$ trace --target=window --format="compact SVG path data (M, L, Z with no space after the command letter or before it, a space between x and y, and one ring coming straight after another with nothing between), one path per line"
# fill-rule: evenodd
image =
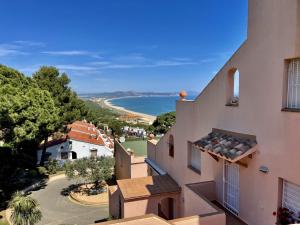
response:
M226 106L238 106L239 102L239 85L240 87L239 76L240 76L239 72L236 68L232 68L234 69L229 70L227 80L227 99Z
M174 139L173 135L170 135L169 138L169 156L174 157Z
M286 107L288 108L295 109L300 109L300 58L298 59L294 59L288 62L288 79L287 86L288 84L287 91L287 103Z
M52 154L48 152L46 152L45 155L45 161L49 161L50 158Z
M92 158L96 158L97 156L97 149L92 149L90 150L91 156Z
M282 207L286 208L293 212L293 216L294 214L297 218L300 212L300 186L284 180L283 183L283 190L282 203Z
M200 150L194 146L191 142L188 142L188 167L198 173L202 172L201 171L201 150Z
M61 159L63 160L67 160L68 158L68 152L61 152Z

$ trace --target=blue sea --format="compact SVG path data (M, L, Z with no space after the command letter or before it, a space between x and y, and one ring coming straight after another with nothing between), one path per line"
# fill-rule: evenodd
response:
M180 99L179 98L178 96L143 96L141 97L130 97L118 98L109 100L110 103L114 105L119 106L132 111L143 113L156 116L165 113L173 111L175 111L176 107L176 100ZM187 100L192 100L196 98L196 96L189 96L188 95Z

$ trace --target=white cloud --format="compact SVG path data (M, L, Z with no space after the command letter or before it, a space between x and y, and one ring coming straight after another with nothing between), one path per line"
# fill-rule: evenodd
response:
M158 60L146 58L140 54L132 54L125 56L121 56L113 58L110 60L95 62L91 62L88 64L95 66L100 69L122 69L141 68L145 68L164 67L179 66L190 65L194 65L199 64L199 63L189 58L174 58L162 60Z
M11 55L27 55L30 53L23 52L20 48L20 47L15 45L9 44L0 44L0 57Z
M51 55L58 56L88 56L99 59L102 59L102 57L96 53L87 51L77 50L71 50L67 51L44 51L40 53Z
M17 40L19 41L8 42L10 43L4 43L0 44L0 57L12 55L27 55L32 54L27 50L30 48L36 47L40 47L45 46L45 44L41 42L27 41L21 40ZM25 51L26 50L28 51Z
M12 42L18 45L25 46L41 47L47 46L46 45L46 44L42 42L31 41L23 40L19 40Z
M94 67L85 66L82 66L70 64L66 64L64 65L56 65L56 67L62 70L67 70L82 71L94 71L98 69Z
M95 62L91 62L88 64L92 65L99 66L107 65L111 64L111 62L105 61L96 61Z
M216 61L216 58L208 58L200 60L201 63L207 63L211 62Z

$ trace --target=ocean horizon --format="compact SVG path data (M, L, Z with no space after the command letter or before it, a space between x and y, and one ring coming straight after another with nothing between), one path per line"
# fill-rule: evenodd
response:
M109 99L108 101L113 105L125 108L125 109L140 113L156 116L169 112L171 112L176 110L176 102L179 98L179 96L134 96L124 97ZM187 96L186 100L192 100L196 98L196 95L190 95L192 96Z

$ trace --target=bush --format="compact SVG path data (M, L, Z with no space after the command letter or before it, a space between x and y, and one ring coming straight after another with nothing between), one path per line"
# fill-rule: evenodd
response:
M48 173L51 174L55 174L60 168L58 164L57 160L51 160L53 159L49 160L47 168L48 168Z
M39 166L41 167L37 167L38 173L40 176L44 176L47 175L47 169L45 167Z
M31 177L35 177L39 174L38 173L36 170L32 169L29 171L29 176Z
M0 225L8 225L10 224L6 221L0 220Z
M79 159L73 162L68 162L65 164L66 176L70 179L83 179L86 183L91 182L95 184L94 187L96 189L101 188L101 182L112 178L114 163L114 158L110 157L106 157L102 156L103 157L91 158L85 158Z

